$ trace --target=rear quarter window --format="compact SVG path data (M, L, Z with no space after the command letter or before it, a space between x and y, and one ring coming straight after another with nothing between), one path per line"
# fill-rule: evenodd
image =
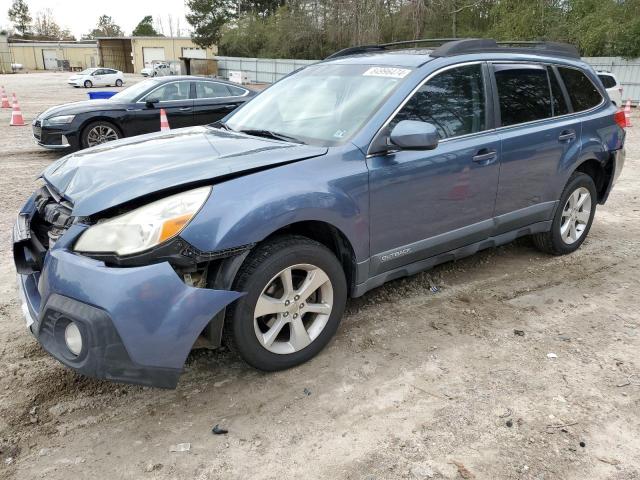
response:
M569 96L575 112L587 110L596 106L602 102L602 96L590 79L580 70L572 68L559 67L558 69L568 91Z
M616 87L617 84L615 78L610 75L599 74L598 76L602 82L604 87L607 89Z

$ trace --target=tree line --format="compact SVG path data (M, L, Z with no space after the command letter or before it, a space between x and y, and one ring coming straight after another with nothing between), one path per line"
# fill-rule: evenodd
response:
M26 0L13 0L8 12L8 18L12 22L14 29L12 36L19 38L33 40L76 40L75 36L66 28L61 27L54 17L52 10L48 8L43 9L33 14ZM86 33L82 35L82 39L94 39L100 37L124 37L124 30L108 15L101 15L97 20L96 25ZM163 36L164 24L160 18L155 22L152 16L148 15L141 20L132 32L132 36ZM174 34L172 18L168 18L170 35Z
M567 42L576 45L584 56L613 56L640 57L640 0L322 0L185 0L190 13L186 17L193 28L193 41L203 47L218 44L220 54L238 56L317 59L348 46L381 43L422 38L483 37L501 40L546 40Z

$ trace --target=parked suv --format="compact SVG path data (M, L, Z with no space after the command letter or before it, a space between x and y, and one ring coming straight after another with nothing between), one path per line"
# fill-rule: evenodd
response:
M623 89L621 85L618 81L616 77L613 73L604 71L598 71L597 74L608 94L613 104L619 107L623 106Z
M490 40L461 40L425 50L394 44L350 48L286 77L245 104L217 125L182 129L112 142L64 157L42 172L42 184L20 210L13 238L22 306L29 329L51 356L83 374L127 382L174 388L187 356L198 336L215 348L225 338L251 366L268 371L290 368L317 355L336 332L347 301L389 281L529 235L542 251L557 255L572 253L586 240L598 204L604 204L624 164L624 118L609 101L596 74L569 45L543 43L527 49Z

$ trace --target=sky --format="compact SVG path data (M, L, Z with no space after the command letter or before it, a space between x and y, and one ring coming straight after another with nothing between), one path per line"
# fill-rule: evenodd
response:
M104 14L111 16L114 20L124 31L125 35L129 35L142 18L147 15L152 15L156 23L160 18L164 26L164 34L169 36L169 14L173 17L174 32L178 21L183 36L188 36L188 25L184 17L186 10L183 0L108 0L103 2L87 0L26 0L33 19L39 10L47 8L52 10L54 18L62 28L68 28L78 39L95 27L98 17ZM11 26L7 13L13 0L0 0L0 30L7 29Z

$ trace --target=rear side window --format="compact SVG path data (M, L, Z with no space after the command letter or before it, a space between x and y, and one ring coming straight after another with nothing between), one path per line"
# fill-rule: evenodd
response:
M555 73L551 67L547 67L551 89L552 104L553 110L553 115L555 116L569 114L569 109L557 78Z
M507 126L548 118L553 115L551 97L546 67L540 66L512 64L510 65L494 65L494 69L498 92L502 125Z
M226 97L230 96L230 93L226 86L222 84L214 82L196 82L196 97L200 99L201 98L215 98Z
M566 87L574 110L577 112L590 109L596 106L602 102L602 96L594 85L585 74L578 69L559 67L559 71Z
M235 96L243 96L243 95L248 92L242 88L233 86L231 85L227 85L227 87L230 90L232 95Z
M451 69L438 74L422 86L411 98L398 113L390 124L391 128L403 120L414 120L432 123L437 129L441 139L459 136L479 132L486 129L485 112L485 100L481 64L476 64Z
M604 87L607 89L616 87L617 84L615 79L612 75L599 74L598 76L602 82Z

